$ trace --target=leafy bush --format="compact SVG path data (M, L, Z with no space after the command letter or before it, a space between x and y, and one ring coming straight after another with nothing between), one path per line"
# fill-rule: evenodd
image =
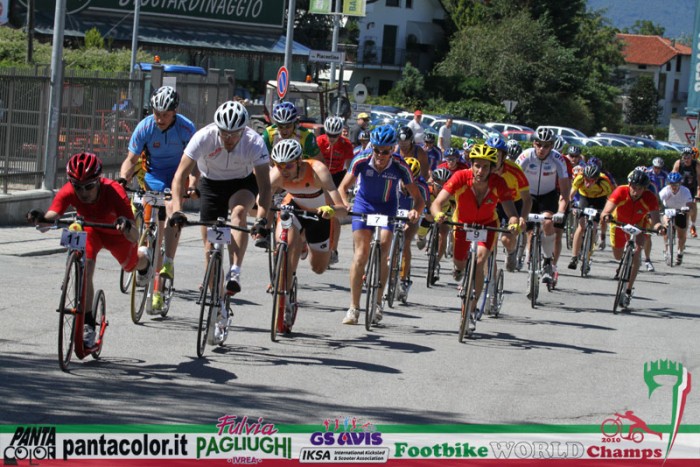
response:
M604 147L597 146L581 148L585 158L595 156L603 161L603 167L612 173L618 183L626 183L627 176L635 167L643 165L647 167L651 165L652 161L655 157L661 157L664 161L666 170L670 170L676 160L680 159L680 154L675 151L662 151L651 149L625 148L617 147Z

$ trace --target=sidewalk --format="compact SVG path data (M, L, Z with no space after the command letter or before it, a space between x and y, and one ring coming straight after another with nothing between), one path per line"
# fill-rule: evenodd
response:
M65 252L67 250L60 245L60 229L56 230L51 230L45 233L40 232L34 226L28 225L27 226L11 227L4 227L0 226L0 255L21 256L39 256ZM188 242L192 241L197 242L201 242L201 237L200 228L196 227L183 228L180 243ZM198 220L198 213L187 212L189 220ZM248 221L249 227L254 222L254 218L249 217Z

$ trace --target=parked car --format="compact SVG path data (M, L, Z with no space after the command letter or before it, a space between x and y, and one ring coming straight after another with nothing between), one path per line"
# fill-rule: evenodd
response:
M590 138L586 137L576 137L572 136L561 135L558 136L564 140L566 144L571 145L582 147L595 146L603 146L603 144Z
M643 148L661 150L668 150L668 148L658 142L658 141L647 138L640 137L628 135L609 133L597 133L597 136L611 137L627 141L632 143L632 147L636 147Z
M557 126L542 125L537 128L547 128L553 131L555 135L566 136L572 136L582 138L587 138L587 136L582 132L578 130L573 128Z
M376 110L373 109L370 113L370 121L373 122L376 120L383 119L393 119L396 115L392 113L384 111Z
M681 153L683 149L685 146L681 145L678 143L668 142L670 141L655 140L659 143L666 148L664 149L671 150Z
M533 129L524 125L520 125L511 123L488 122L484 124L490 128L494 129L505 135L507 131L528 131L534 133Z
M606 146L615 147L632 147L635 145L631 141L609 136L596 136L589 139L592 140L597 141Z
M475 139L487 139L492 133L496 133L499 137L505 138L501 133L480 123L466 120L459 120L453 119L453 123L451 128L452 136L462 139L472 138ZM436 132L445 124L446 120L445 118L439 118L434 121L431 126Z
M503 136L507 139L514 139L518 141L532 141L534 132L533 130L518 130L511 129L502 131ZM491 127L489 128L496 129L495 127Z

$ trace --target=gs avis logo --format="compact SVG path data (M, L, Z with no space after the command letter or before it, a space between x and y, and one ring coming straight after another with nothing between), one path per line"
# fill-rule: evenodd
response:
M4 465L18 465L18 460L28 460L30 465L38 465L37 460L52 459L56 459L56 431L55 427L45 426L32 426L28 427L17 427L9 445L3 449Z
M326 419L323 423L324 431L313 432L310 438L311 443L315 446L378 446L383 443L382 434L375 431L374 426L371 422L363 422L354 417L343 417L345 418Z

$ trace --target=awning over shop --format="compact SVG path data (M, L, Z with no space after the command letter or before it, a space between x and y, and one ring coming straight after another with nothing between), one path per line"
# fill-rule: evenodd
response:
M221 26L204 27L200 26L147 22L143 21L139 26L138 42L140 46L145 44L162 45L173 47L194 48L246 53L269 54L285 54L286 37L275 33L264 35L232 30ZM83 37L85 32L94 27L100 31L104 38L116 41L131 42L133 18L130 14L122 18L112 17L97 17L90 15L67 15L65 25L65 37ZM35 20L35 31L40 34L53 35L53 16L37 14ZM292 55L308 56L310 49L302 44L293 42Z

